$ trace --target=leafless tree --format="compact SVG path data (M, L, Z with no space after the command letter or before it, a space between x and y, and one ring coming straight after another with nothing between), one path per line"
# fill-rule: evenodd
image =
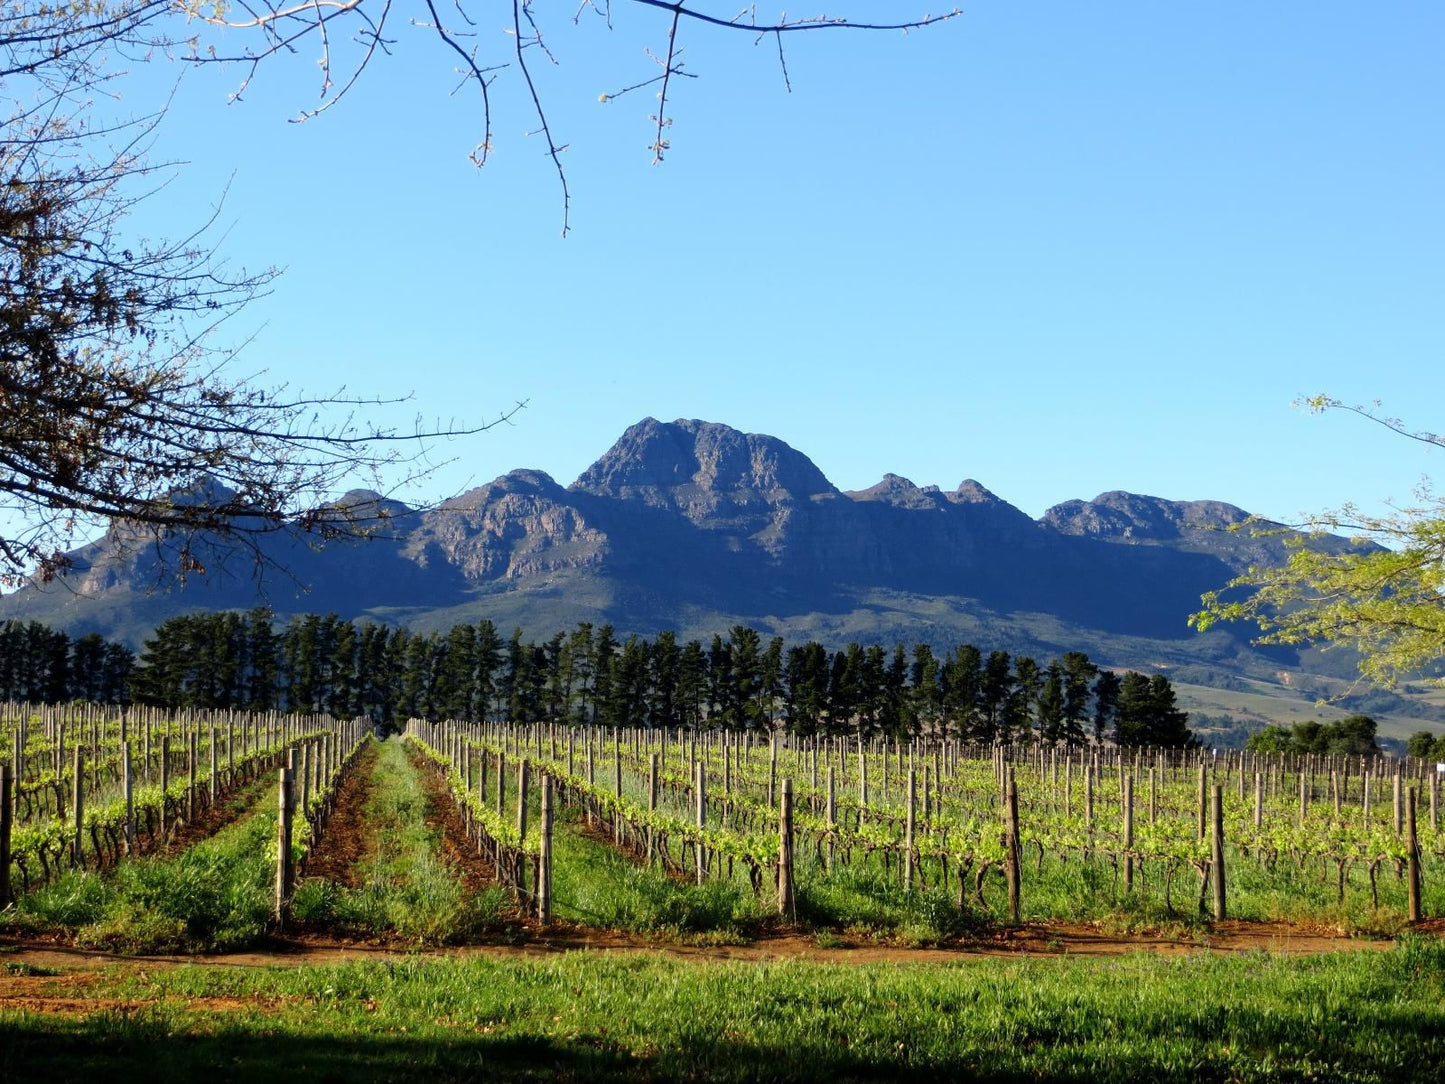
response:
M381 401L346 394L311 396L229 375L234 355L211 344L217 327L272 284L273 271L233 271L216 258L206 223L177 241L146 242L125 236L126 218L160 179L144 155L159 115L92 125L90 102L107 88L103 59L118 50L153 46L154 21L169 14L166 4L97 5L81 1L68 8L13 4L0 10L0 97L4 110L0 140L0 580L12 585L31 575L49 581L67 569L66 551L81 533L117 520L129 542L168 539L174 574L203 571L193 538L228 540L260 556L259 536L294 529L318 538L370 532L383 520L388 501L333 504L329 495L359 475L379 490L425 471L432 438L488 428L490 424L377 429L363 415Z
M555 63L533 0L508 0L502 5L505 34L487 40L480 31L484 0L454 0L441 6L430 0L183 0L188 16L205 25L254 34L249 44L235 52L219 50L200 33L190 39L191 57L199 62L239 65L244 72L235 95L240 96L267 62L294 51L305 42L319 51L320 85L319 104L298 114L298 121L313 118L343 100L378 55L392 52L398 22L432 35L452 56L462 85L471 85L479 96L482 134L471 155L478 165L484 164L492 148L493 131L490 86L503 72L511 72L522 82L561 189L563 235L569 230L570 192L561 153L567 148L554 134L530 64L538 56ZM680 46L684 26L715 33L736 33L774 42L786 86L790 86L783 41L796 33L834 31L906 32L956 18L960 10L902 18L820 15L791 19L784 13L760 19L755 3L731 14L718 14L709 0L616 0L617 4L657 9L660 15L657 47L644 50L654 70L648 77L600 97L604 102L644 88L656 87L657 109L650 117L653 161L660 164L671 147L669 104L674 79L696 77L684 67ZM596 18L612 29L613 0L579 0L570 21ZM852 7L896 11L898 4L855 1Z

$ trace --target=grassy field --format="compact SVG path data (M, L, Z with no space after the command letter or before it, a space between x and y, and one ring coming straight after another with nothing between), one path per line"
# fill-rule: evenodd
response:
M24 932L68 935L79 945L140 953L222 951L250 944L266 932L273 908L277 822L274 780L263 777L228 800L236 819L212 837L193 844L175 854L124 861L108 871L71 871L19 900L8 924Z
M0 1072L14 1079L126 1081L163 1079L400 1081L542 1080L849 1081L895 1079L1114 1081L1436 1081L1445 1052L1445 946L1411 939L1386 952L1291 958L1254 953L1241 956L1127 957L1104 962L1053 958L966 961L953 965L862 966L690 962L656 956L570 952L542 958L406 958L329 967L116 969L98 978L20 974L0 983Z

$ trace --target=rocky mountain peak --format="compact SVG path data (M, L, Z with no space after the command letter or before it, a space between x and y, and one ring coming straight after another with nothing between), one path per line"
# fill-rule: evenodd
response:
M946 495L948 499L955 503L968 504L987 504L1006 503L977 481L972 479L964 479L954 492Z
M856 501L885 503L895 507L926 510L940 508L940 499L936 485L921 489L905 477L887 472L879 482L865 490L847 492L846 496Z
M788 498L799 499L836 490L808 458L777 438L759 434L747 434L722 424L684 418L667 424L648 418L630 427L609 451L583 473L571 488L603 496L644 498L652 503L676 503L665 496L668 492L735 496L755 495L774 503Z
M1040 520L1043 524L1065 534L1121 540L1157 542L1178 539L1186 532L1224 529L1249 518L1248 513L1233 505L1215 501L1175 502L1156 497L1119 491L1109 491L1088 502L1071 500L1050 508Z

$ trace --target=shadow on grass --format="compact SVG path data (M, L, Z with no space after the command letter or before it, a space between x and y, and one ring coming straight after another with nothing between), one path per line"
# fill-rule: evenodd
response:
M482 1081L797 1081L801 1082L926 1081L1101 1081L1220 1082L1239 1079L1268 1080L1309 1080L1323 1067L1320 1062L1263 1051L1242 1066L1239 1058L1162 1057L1146 1047L1038 1050L1034 1039L1018 1049L1005 1042L990 1042L960 1050L956 1059L913 1064L902 1042L889 1054L854 1054L842 1045L826 1052L806 1041L785 1048L697 1035L688 1042L634 1054L599 1032L565 1039L539 1036L467 1035L444 1039L392 1035L277 1035L264 1028L237 1028L222 1021L195 1031L178 1031L163 1019L105 1013L87 1018L39 1018L0 1013L0 1079L68 1082L251 1081L305 1080L359 1084L423 1080L428 1084ZM1377 1065L1367 1052L1332 1050L1325 1065L1358 1081L1437 1081L1433 1065L1426 1060L1389 1058ZM1407 1046L1426 1040L1420 1029L1404 1028Z

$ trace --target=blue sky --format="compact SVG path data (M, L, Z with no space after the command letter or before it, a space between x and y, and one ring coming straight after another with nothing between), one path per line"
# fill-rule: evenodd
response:
M1295 396L1322 391L1354 403L1376 399L1420 428L1438 428L1445 395L1445 124L1445 8L1435 3L977 3L952 22L907 35L813 32L788 42L789 94L772 43L684 26L688 79L675 85L668 161L652 166L649 90L602 104L597 97L655 73L644 48L665 49L666 14L618 1L610 33L596 18L573 27L570 5L538 5L557 65L533 58L573 191L572 235L560 238L560 194L513 69L497 73L493 160L479 172L466 159L481 130L473 95L453 90L452 61L422 29L394 22L396 43L337 108L305 125L286 123L318 93L314 43L263 68L240 103L227 104L238 70L185 73L154 155L187 163L138 217L137 229L173 232L203 216L226 186L221 250L235 265L285 267L274 293L244 312L230 333L257 333L233 370L308 388L415 396L402 414L476 422L527 399L513 425L441 449L453 458L416 497L451 493L519 466L544 469L566 485L638 418L700 417L778 436L804 452L842 489L868 487L887 470L948 488L971 476L1035 516L1055 502L1120 488L1179 499L1220 498L1274 517L1408 493L1440 456L1344 415L1312 418L1290 406ZM149 109L182 67L133 63L121 108ZM476 26L483 54L506 60L511 43L490 4ZM829 4L829 14L895 15L911 4Z

